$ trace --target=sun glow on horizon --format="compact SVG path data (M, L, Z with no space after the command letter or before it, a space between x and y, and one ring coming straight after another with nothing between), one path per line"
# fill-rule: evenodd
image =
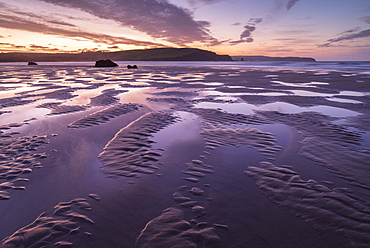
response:
M263 4L258 0L214 0L210 1L202 0L183 1L177 0L160 1L154 0L138 0L134 2L127 0L113 0L104 5L99 1L91 0L87 5L85 1L21 0L12 2L0 0L0 52L49 52L112 51L166 47L187 47L203 49L222 54L246 56L251 55L312 57L321 60L370 60L370 3L365 0L357 0L351 1L339 0L334 4L317 0L308 1L304 0L293 1L289 0L266 0Z

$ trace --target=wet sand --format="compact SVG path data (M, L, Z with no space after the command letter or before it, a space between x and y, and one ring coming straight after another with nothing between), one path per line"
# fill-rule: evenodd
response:
M370 226L370 176L368 168L370 159L370 74L351 71L326 71L224 67L139 66L139 70L129 70L124 67L104 68L42 65L35 67L16 65L1 65L0 80L0 231L1 247L242 247L368 247Z

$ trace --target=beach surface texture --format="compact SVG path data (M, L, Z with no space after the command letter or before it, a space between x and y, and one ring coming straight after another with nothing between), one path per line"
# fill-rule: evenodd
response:
M370 247L370 63L270 62L137 62L138 69L127 69L125 62L118 62L119 67L97 68L87 62L42 62L35 66L28 66L24 63L0 63L0 248L32 247L129 248L252 247L257 248Z

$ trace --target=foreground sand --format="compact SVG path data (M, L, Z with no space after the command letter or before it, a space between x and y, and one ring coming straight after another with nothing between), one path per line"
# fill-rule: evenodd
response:
M370 177L369 173L370 149L370 75L350 72L328 71L305 71L207 67L143 66L138 70L128 70L123 67L103 68L41 65L36 67L2 65L0 75L0 231L1 247L352 247L367 247L370 242Z

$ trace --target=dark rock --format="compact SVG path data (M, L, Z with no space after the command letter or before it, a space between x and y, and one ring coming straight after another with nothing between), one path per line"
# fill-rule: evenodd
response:
M96 61L95 66L96 67L116 67L119 65L115 63L109 59L105 59L107 60L100 60Z
M137 65L132 65L134 66L128 65L127 64L127 69L138 69Z
M29 63L28 61L28 65L39 65L35 62L30 61Z

